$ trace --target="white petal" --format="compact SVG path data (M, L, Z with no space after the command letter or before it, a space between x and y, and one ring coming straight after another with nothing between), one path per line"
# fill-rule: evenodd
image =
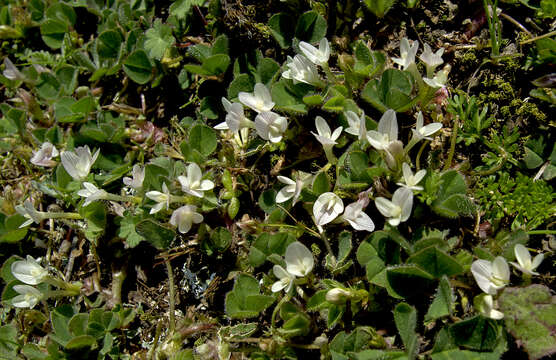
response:
M532 270L535 270L542 262L544 258L544 254L539 254L535 256L532 262L532 267L531 265Z
M287 272L296 276L303 277L309 274L312 269L314 265L314 259L312 254L310 250L304 245L297 241L292 243L287 247L285 255L285 260L287 267Z
M378 127L378 132L384 134L388 134L389 141L397 140L398 132L398 127L395 110L389 109L384 113L379 122Z
M529 252L525 246L521 244L516 244L514 248L514 252L517 260L520 265L525 268L530 268L531 266L531 257Z
M325 119L318 115L315 119L315 124L317 131L319 135L328 138L332 137L331 136L331 130Z
M277 194L275 199L276 203L283 203L294 197L295 191L295 186L292 190L292 187L288 185L288 186L283 187Z
M497 278L506 282L508 282L510 277L510 273L508 263L503 257L499 256L494 259L492 266L493 275Z
M375 200L375 205L380 213L384 216L387 217L391 217L395 215L397 213L401 211L399 206L398 206L394 204L389 200L383 197L377 197Z

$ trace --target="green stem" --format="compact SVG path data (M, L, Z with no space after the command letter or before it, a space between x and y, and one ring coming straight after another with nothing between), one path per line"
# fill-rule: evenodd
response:
M271 319L271 329L275 329L276 315L277 317L278 312L283 304L291 299L289 295L285 295L280 301L277 305L273 311Z
M105 200L121 202L133 202L137 204L141 203L142 199L141 197L135 196L123 196L115 194L107 193Z
M168 257L168 253L165 253L165 263L168 275L169 289L169 334L173 334L175 329L175 294L174 281L173 270L170 261Z
M426 141L424 141L421 146L417 154L416 159L416 171L420 170L420 158L428 142Z
M79 220L84 218L78 213L55 212L54 212L42 212L45 218L54 219L75 219Z
M323 146L325 154L329 164L333 165L337 164L337 160L338 161L332 150L332 146Z
M331 71L328 65L329 64L326 64L322 66L322 67L326 75L329 80L336 84L338 84L340 83L338 79Z
M459 128L459 117L460 116L456 115L452 131L450 143L450 148L447 161L446 162L444 167L444 171L448 170L451 166L455 150L456 143L458 130Z
M330 244L326 236L324 231L320 234L321 239L324 243L328 253L329 253L331 261L333 267L336 267L336 259Z
M537 41L537 40L549 37L556 35L556 30L555 30L548 33L520 42L520 45L522 45Z
M541 230L533 230L527 231L527 234L530 235L556 235L556 230L552 230L545 229Z

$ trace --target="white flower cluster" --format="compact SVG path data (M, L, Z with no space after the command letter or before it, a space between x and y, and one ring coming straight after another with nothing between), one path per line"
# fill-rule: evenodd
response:
M20 295L17 295L11 299L11 304L16 307L23 308L33 308L43 297L42 293L33 286L41 283L49 276L48 271L41 266L39 264L34 258L28 255L26 260L22 260L16 261L11 264L11 271L13 276L18 280L24 283L24 285L16 285L12 288Z
M272 99L269 89L262 83L255 84L254 93L241 92L237 95L240 103L232 103L225 98L222 98L222 103L227 113L224 122L214 126L218 130L229 130L236 134L244 129L255 128L257 133L260 137L273 143L280 142L287 128L287 119L272 111L275 104ZM248 107L257 113L254 123L245 116L243 105Z
M296 277L303 278L307 276L312 270L314 266L314 259L312 253L306 246L297 241L292 243L286 248L285 257L286 269L279 265L274 265L273 270L274 274L279 280L272 285L271 292L278 292L285 289L286 293L289 293L293 287Z

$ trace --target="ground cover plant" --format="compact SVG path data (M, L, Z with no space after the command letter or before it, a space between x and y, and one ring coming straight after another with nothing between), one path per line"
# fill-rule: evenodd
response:
M0 2L1 71L0 170L0 257L1 263L0 358L5 359L429 359L542 359L556 354L556 308L554 263L556 147L554 143L556 1L427 0L355 1L254 0L98 1L5 0Z

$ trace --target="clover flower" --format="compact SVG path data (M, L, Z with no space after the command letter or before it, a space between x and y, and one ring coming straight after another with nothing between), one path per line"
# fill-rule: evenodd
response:
M8 79L13 81L16 80L22 80L26 78L24 76L11 61L8 57L5 57L4 60L5 69L2 74L2 75Z
M433 53L431 47L425 43L424 45L424 49L419 58L426 64L427 73L431 72L432 73L439 64L440 66L443 62L442 56L444 52L444 48L440 48L436 53Z
M299 171L295 181L289 178L282 176L277 177L280 182L286 185L277 193L276 198L276 203L282 203L287 201L293 197L292 207L296 203L300 195L303 188L310 182L312 178L311 174Z
M310 250L300 242L297 241L292 243L286 248L285 257L286 269L279 265L275 265L273 268L273 273L279 280L273 284L271 288L272 292L278 292L285 288L286 293L290 292L294 284L296 277L302 278L308 275L312 270L314 266L314 259Z
M510 262L513 266L525 274L532 275L540 275L535 270L542 262L544 258L544 254L538 254L531 262L531 256L529 252L525 246L521 244L516 244L514 248L515 257L518 263Z
M265 85L261 83L257 83L254 87L254 93L239 92L238 96L239 100L243 105L247 106L252 109L258 113L271 111L275 104L272 100L271 95L268 89Z
M431 79L427 77L423 78L423 81L428 85L433 88L439 88L444 87L447 82L447 78L450 71L451 67L450 65L446 65L443 69L437 72L435 76Z
M106 199L108 194L105 190L97 188L94 184L88 182L84 182L83 185L85 188L78 191L77 194L82 197L85 197L85 201L82 206L86 206L95 201L99 200Z
M313 216L314 214L316 225L321 226L330 223L344 211L344 206L342 201L340 197L332 192L325 192L318 197L314 204L313 209Z
M424 118L422 113L420 110L417 116L416 128L412 130L413 136L418 140L425 139L431 141L433 139L429 136L437 132L443 127L442 123L433 123L423 126L424 122Z
M37 211L34 207L31 201L28 198L23 205L19 205L15 206L15 210L21 215L28 219L18 227L21 228L28 226L34 222L38 224L45 219L42 212Z
M165 183L163 183L162 188L162 192L156 191L150 191L145 194L148 198L156 202L157 204L151 208L150 213L151 214L157 213L165 207L167 211L169 208L170 200L171 194L170 196L169 190Z
M419 43L418 41L413 41L412 45L410 46L408 39L404 37L400 43L400 58L392 58L393 62L401 66L404 70L408 70L409 66L415 63L415 59L417 51L418 51Z
M174 210L169 221L171 225L177 226L180 233L187 233L191 228L193 223L197 224L203 221L203 217L201 214L196 212L196 206L192 205L185 205L175 210Z
M97 150L94 155L91 155L91 152L88 146L75 148L75 152L69 151L65 151L61 154L61 158L62 164L67 173L75 180L80 181L86 178L88 175L92 166L96 160L99 154L100 149Z
M348 122L349 126L345 131L350 134L357 136L360 141L366 140L367 136L366 122L365 118L365 114L363 111L360 117L355 112L351 111L346 111L346 118Z
M191 195L201 198L204 196L204 191L210 190L214 188L214 183L209 180L202 180L202 173L200 167L195 163L190 163L187 168L187 176L179 176L177 178L181 185L182 191Z
M293 80L294 84L300 82L316 86L323 84L320 78L315 64L306 57L302 55L296 55L293 59L288 55L286 66L289 69L282 73L282 77Z
M409 165L405 162L402 164L403 178L404 183L398 183L396 184L411 190L418 191L423 190L423 187L417 185L424 177L426 174L426 170L421 170L414 174L413 174Z
M329 126L325 120L320 116L315 117L315 124L318 134L311 132L315 137L322 145L325 150L329 150L337 143L336 141L339 137L343 129L341 126L337 128L332 133Z
M375 149L380 150L384 150L388 147L390 143L397 140L398 134L398 126L395 111L390 109L384 113L379 121L378 125L377 130L370 130L367 134L367 140Z
M262 139L271 141L272 143L276 143L280 142L284 134L287 129L287 120L286 118L275 113L270 111L265 111L258 114L255 120L255 126L257 133Z
M304 55L314 64L323 66L323 67L327 66L330 55L330 48L328 40L325 38L321 38L318 49L312 45L306 42L302 41L299 44L299 48Z
M413 201L413 195L412 191L404 187L397 189L394 193L391 201L382 197L377 197L375 200L375 205L381 214L388 218L388 223L393 226L396 226L403 222L407 221L411 212Z
M19 294L11 299L11 303L14 307L21 308L30 308L30 309L34 308L43 297L41 292L35 288L29 285L16 285L12 288Z
M375 227L375 226L372 220L363 210L363 201L359 200L346 206L342 218L350 224L355 230L373 232Z
M352 298L352 294L350 291L340 288L336 287L329 290L327 292L325 296L326 301L331 302L329 303L340 305L345 303L348 299Z
M504 317L503 313L495 309L494 302L492 295L486 294L482 294L475 297L474 302L474 306L477 311L482 315L489 318L496 320L500 320Z
M38 166L49 167L54 167L57 163L51 159L57 157L59 153L55 146L49 142L44 142L39 150L33 153L33 155L30 160L31 163Z
M221 130L230 130L235 133L239 131L244 128L254 128L254 123L245 116L243 107L241 103L232 103L226 99L227 98L222 97L221 101L227 113L225 118L225 122L218 124L214 129Z
M36 285L42 283L44 279L48 276L48 271L41 266L34 258L29 255L28 254L25 260L20 260L16 261L11 264L11 271L13 276L18 280L26 284L31 285Z
M274 274L279 280L274 283L271 288L271 292L278 292L284 289L286 293L289 293L293 286L295 278L295 276L287 271L282 266L278 265L274 265L273 270Z
M506 286L509 282L510 273L508 264L503 257L498 256L491 262L487 260L480 259L473 262L471 266L471 272L481 290L486 293L492 295L496 295L497 291Z
M128 186L136 190L140 190L142 188L144 179L145 177L145 168L137 164L135 164L132 169L132 178L128 177L124 177L123 179L123 183L127 186Z

